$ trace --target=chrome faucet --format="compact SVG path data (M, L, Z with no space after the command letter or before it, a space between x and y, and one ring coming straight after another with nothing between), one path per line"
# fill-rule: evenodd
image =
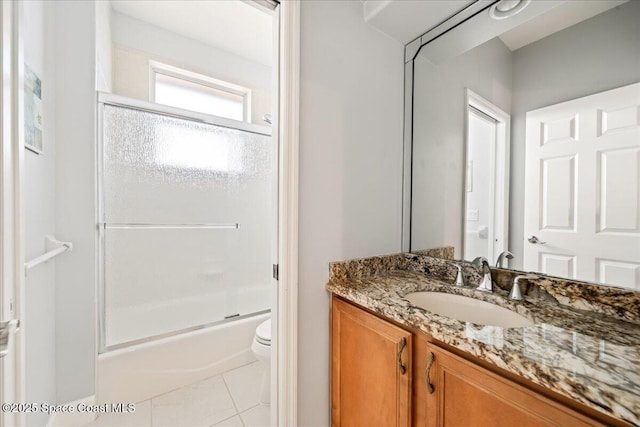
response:
M501 253L500 254L497 259L496 266L496 267L501 268L503 268L504 260L505 258L509 260L514 258L514 256L510 251L506 250Z
M482 269L483 278L480 284L475 290L486 292L493 293L493 282L491 276L491 272L488 260L484 257L481 256L476 258L472 262L473 265Z
M519 275L515 277L509 296L509 299L513 300L520 301L524 299L522 295L521 290L519 283L520 279L525 279L529 280L534 279L538 279L539 276L532 274L527 274L523 275Z

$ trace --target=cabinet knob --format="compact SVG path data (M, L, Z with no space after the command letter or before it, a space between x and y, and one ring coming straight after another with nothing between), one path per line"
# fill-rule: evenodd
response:
M404 365L402 359L402 355L407 343L407 341L405 337L403 337L400 342L400 347L397 358L398 360L399 367L401 374L405 374L407 370L406 365Z
M430 375L430 371L434 361L434 354L433 352L429 352L427 363L426 372L426 379L427 387L429 394L431 394L435 391L435 387L434 386L431 382Z

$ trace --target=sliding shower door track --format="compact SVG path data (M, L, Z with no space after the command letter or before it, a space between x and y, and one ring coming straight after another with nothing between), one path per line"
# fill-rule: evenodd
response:
M240 229L240 223L207 223L195 224L191 223L179 224L155 224L133 223L103 223L99 226L105 230L108 229Z
M195 326L175 331L134 340L118 344L107 346L99 351L99 354L102 354L129 347L179 335L229 323L235 322L239 320L245 319L265 314L270 313L270 309L242 315L236 315L233 317L214 322Z

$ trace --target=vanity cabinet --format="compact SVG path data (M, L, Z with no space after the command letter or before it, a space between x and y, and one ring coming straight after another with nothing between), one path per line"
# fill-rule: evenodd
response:
M412 334L359 308L334 298L332 306L332 426L351 427L377 426L394 427L407 427L411 425L411 416Z
M422 422L418 421L417 425L428 427L499 426L512 427L557 426L570 427L603 425L587 417L480 366L430 343L420 350L427 353L423 387L426 391L426 416Z
M365 310L332 296L332 426L405 426L428 427L503 426L507 427L552 426L572 427L581 426L630 425L594 412L567 398L559 397L524 379L503 371L459 350L449 349L420 331L399 326Z

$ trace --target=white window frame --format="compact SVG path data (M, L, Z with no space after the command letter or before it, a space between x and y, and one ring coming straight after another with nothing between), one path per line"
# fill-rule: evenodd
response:
M158 74L172 77L209 87L217 90L241 96L243 100L243 117L242 121L249 123L251 122L251 89L238 85L180 68L156 61L150 60L149 65L150 78L149 81L149 101L155 103L155 96L156 78Z

